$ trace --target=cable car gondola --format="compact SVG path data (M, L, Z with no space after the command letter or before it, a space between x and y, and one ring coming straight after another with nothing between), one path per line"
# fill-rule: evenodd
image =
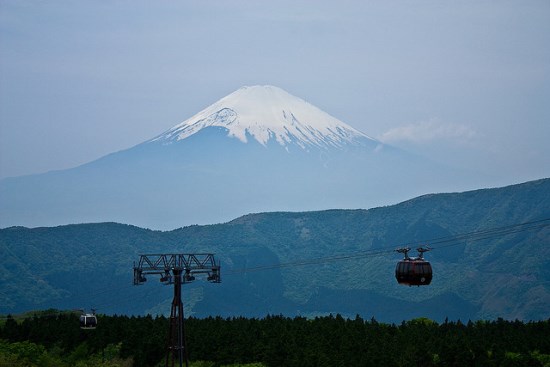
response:
M404 254L404 259L398 262L396 267L395 274L398 283L404 285L413 286L430 285L432 278L432 268L429 262L423 258L423 253L429 251L429 248L417 248L418 253L418 257L409 257L408 254L411 248L401 248L396 251Z
M97 325L97 318L95 314L95 310L92 309L92 313L85 313L83 310L80 319L80 328L83 329L95 329Z

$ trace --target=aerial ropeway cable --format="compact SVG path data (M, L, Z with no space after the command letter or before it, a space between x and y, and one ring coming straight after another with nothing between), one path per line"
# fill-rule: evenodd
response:
M431 250L437 249L441 249L462 244L466 241L473 242L517 233L529 230L540 229L550 225L550 218L487 229L461 234L422 241L431 245L435 244L440 246L433 247L423 246L417 248L418 253L418 257L411 257L407 255L410 250L409 243L402 245L396 250L384 250L366 251L327 257L314 258L289 262L245 268L227 272L227 275L268 270L280 268L319 264L336 261L355 259L378 256L396 251L404 254L404 258L396 263L395 274L397 282L402 285L411 286L425 286L431 283L433 276L433 271L430 262L424 258L424 253Z

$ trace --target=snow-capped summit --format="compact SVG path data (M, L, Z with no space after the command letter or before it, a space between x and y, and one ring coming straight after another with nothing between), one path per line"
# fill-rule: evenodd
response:
M164 143L168 143L184 139L207 127L215 126L227 129L229 137L234 137L245 143L252 137L264 146L272 139L283 146L294 143L306 150L309 146L324 147L340 147L349 143L356 143L363 139L374 140L366 135L307 102L286 92L280 88L268 85L260 86L243 87L216 102L185 121L177 125L151 140Z

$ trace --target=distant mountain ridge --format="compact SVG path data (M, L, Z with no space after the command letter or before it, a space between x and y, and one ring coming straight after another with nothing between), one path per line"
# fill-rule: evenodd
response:
M479 187L480 176L436 164L428 159L413 155L375 140L302 100L278 88L270 86L243 87L188 119L156 137L131 148L111 154L76 168L37 175L0 180L0 227L19 225L33 227L80 223L112 221L165 230L192 224L208 224L224 222L251 212L320 210L338 208L367 208L396 203L411 197L432 192L462 191Z
M335 210L308 212L280 212L249 214L223 224L200 226L195 225L164 232L113 223L82 224L47 228L12 227L0 230L0 276L1 314L53 307L67 309L95 307L105 313L133 314L169 312L173 289L162 285L152 276L144 286L132 287L132 263L145 253L213 252L222 263L222 284L211 284L199 280L184 286L185 315L205 316L210 315L260 317L270 314L313 316L331 313L353 317L357 314L382 321L396 322L417 317L427 317L440 321L446 319L505 319L540 320L550 318L550 272L547 260L550 256L550 178L507 187L454 193L424 195L395 205L364 210ZM394 277L395 264L401 256L392 251L405 243L412 247L422 243L435 248L426 254L434 269L432 285L425 287L405 287L397 284ZM523 223L540 223L524 230L516 225Z

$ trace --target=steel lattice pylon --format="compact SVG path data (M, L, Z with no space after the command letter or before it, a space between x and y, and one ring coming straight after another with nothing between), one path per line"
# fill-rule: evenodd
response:
M167 347L166 362L166 367L175 365L177 360L180 367L183 367L183 360L188 367L188 358L185 337L184 319L183 306L181 294L181 285L195 280L195 275L200 274L206 274L208 282L221 283L220 270L220 265L215 260L213 254L152 254L150 255L141 255L137 267L134 263L134 285L138 285L142 284L147 280L145 275L157 274L161 276L161 282L174 285L174 297L172 303Z

